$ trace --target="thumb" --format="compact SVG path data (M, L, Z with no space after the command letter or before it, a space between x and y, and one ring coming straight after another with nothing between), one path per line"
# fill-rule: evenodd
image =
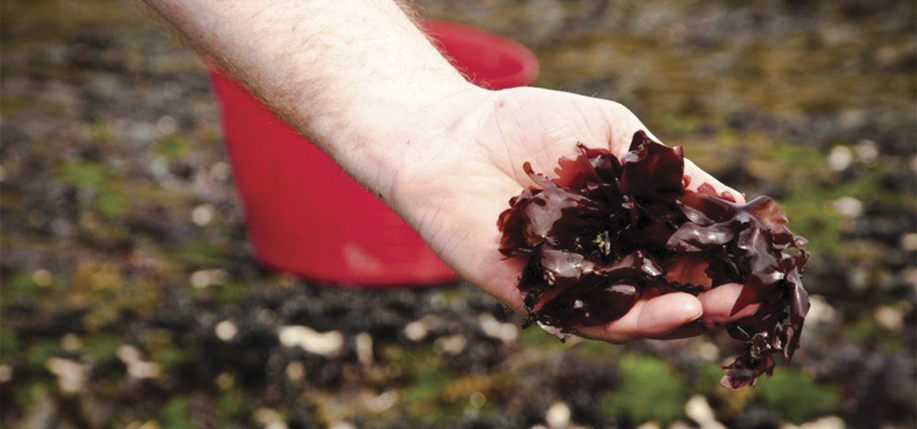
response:
M743 204L746 202L743 194L730 187L726 186L717 179L705 171L700 168L690 160L685 159L684 174L688 178L689 182L687 188L688 190L697 192L698 188L706 183L713 187L717 194L721 195L725 192L733 197L735 202Z

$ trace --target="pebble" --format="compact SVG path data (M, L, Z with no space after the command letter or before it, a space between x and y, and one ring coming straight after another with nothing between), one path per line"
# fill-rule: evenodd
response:
M292 326L284 326L279 329L278 333L281 344L287 347L299 347L308 352L328 357L337 355L342 349L344 342L344 337L339 331L332 331L321 333L305 326L294 325Z
M440 320L434 316L428 315L420 319L409 323L404 327L403 332L404 334L409 340L417 342L421 341L427 336L430 331L434 329L440 324Z
M153 176L156 180L161 182L165 180L170 176L169 163L165 157L161 156L157 156L148 162L146 169L149 174Z
M485 336L494 339L499 340L505 343L510 343L518 339L519 329L514 323L503 323L498 320L490 313L481 313L478 318L479 324Z
M456 355L462 352L465 348L467 344L467 339L461 335L453 335L455 336L450 336L438 338L434 343L434 349L439 352L451 355Z
M73 235L73 229L71 223L65 218L61 217L57 217L51 222L50 227L52 233L59 237L65 238Z
M373 339L371 335L365 332L361 332L355 336L355 345L358 361L364 366L371 366L374 360L373 349Z
M127 138L133 143L137 145L146 145L150 143L158 137L158 132L156 128L153 124L145 122L138 122L129 127L127 131Z
M58 385L61 391L68 394L76 394L84 391L88 382L89 367L83 363L68 359L56 357L52 357L47 362L47 367L50 372L58 376Z
M470 395L469 400L470 404L475 408L479 408L483 407L486 402L486 396L480 392L474 392Z
M224 390L232 388L235 384L235 379L233 375L227 372L223 372L218 375L215 380L217 385Z
M832 148L828 156L827 161L829 168L833 171L838 172L847 169L853 160L853 153L849 147L841 145L837 145Z
M863 139L854 147L854 151L859 159L866 164L870 164L876 161L879 155L879 151L875 142L867 139Z
M65 351L70 353L74 353L78 352L82 344L80 338L76 334L70 333L66 333L61 339L61 348Z
M545 421L551 429L562 429L569 426L571 417L571 410L567 404L563 402L555 402L548 409L545 416Z
M917 233L906 233L901 236L900 241L900 246L902 250L909 251L917 251Z
M917 268L913 267L908 267L901 271L901 273L899 274L901 281L905 283L914 289L914 292L917 292Z
M53 281L53 277L51 273L46 269L42 268L35 270L32 274L32 279L35 284L42 287L46 287L51 285Z
M156 128L160 134L165 135L170 135L174 133L177 129L177 122L175 118L169 115L165 115L158 119L156 123Z
M863 205L861 201L855 198L847 196L845 196L836 200L832 203L832 207L843 217L851 219L859 217L863 211Z
M285 369L285 373L288 379L295 382L302 380L305 375L305 370L304 366L301 362L295 361L288 364Z
M398 395L395 390L387 390L371 398L367 403L367 409L376 413L380 413L389 410L397 403Z
M838 318L837 312L827 301L823 296L819 295L809 295L810 309L806 316L806 323L804 326L804 330L811 327L813 328L836 322Z
M408 323L404 328L403 331L405 335L409 340L417 342L421 341L427 336L428 330L426 326L419 320Z
M895 331L899 330L904 325L904 316L899 309L886 305L879 305L874 312L874 317L877 323L888 330Z
M128 375L134 378L141 379L146 379L157 378L160 374L160 367L158 363L145 361L137 361L132 364L128 365Z
M214 206L208 203L197 205L193 210L191 214L192 220L196 225L201 226L206 226L210 224L214 218Z
M255 420L265 429L288 429L288 425L284 422L283 418L279 412L275 410L267 408L260 408L255 411Z
M719 347L717 347L713 342L700 340L695 343L694 350L694 354L699 358L706 361L711 361L715 360L719 357L720 353Z
M827 416L811 422L804 423L798 426L791 424L785 424L779 427L781 429L845 429L845 423L840 417L834 416Z
M858 265L848 269L848 276L850 288L854 291L859 292L865 291L867 289L871 286L870 281L870 275L868 269Z
M230 178L231 172L231 168L229 164L225 162L219 161L210 166L209 173L211 179L218 183L224 182Z
M220 322L216 325L214 330L217 337L222 340L228 342L234 338L238 332L238 328L236 324L230 320L227 319Z
M699 425L701 429L725 429L725 426L716 420L714 411L704 396L700 395L695 395L689 399L685 406L685 414Z
M207 269L203 270L198 270L191 274L189 280L193 287L201 289L214 285L222 284L226 282L228 275L226 271L221 269Z
M129 423L126 427L128 429L161 429L159 423L154 420L144 422L140 422L134 421Z
M13 377L13 368L8 365L0 365L0 383L4 383L10 381Z
M157 362L152 362L141 360L141 353L139 349L132 345L126 344L118 347L116 353L117 357L127 366L127 372L130 377L138 379L145 379L158 377L160 373L160 368Z

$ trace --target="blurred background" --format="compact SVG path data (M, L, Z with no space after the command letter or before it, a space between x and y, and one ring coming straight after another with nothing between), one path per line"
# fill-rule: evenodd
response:
M536 328L525 329L493 299L467 285L376 291L325 288L263 269L252 259L222 142L218 112L204 66L133 2L93 0L10 0L2 3L0 85L0 169L2 258L0 262L0 426L11 428L532 428L785 428L894 428L915 426L915 291L917 287L917 19L914 1L781 1L417 0L420 14L490 30L530 47L542 63L536 85L617 100L631 108L665 143L681 145L695 162L749 195L768 194L781 201L795 232L808 237L813 255L804 281L813 301L800 353L755 387L733 392L718 387L720 368L742 346L721 334L671 342L648 341L621 346L577 341L562 344Z

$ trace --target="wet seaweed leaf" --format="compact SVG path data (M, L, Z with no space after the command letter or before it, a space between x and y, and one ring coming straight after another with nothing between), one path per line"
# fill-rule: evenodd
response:
M808 257L804 238L792 236L785 214L773 200L763 196L741 205L728 193L719 194L706 182L693 192L686 189L691 180L684 176L684 157L681 148L669 148L648 138L642 131L635 134L629 152L619 161L606 150L579 147L579 157L559 160L558 178L552 180L533 171L527 162L523 168L537 185L510 200L510 206L497 220L503 236L499 250L505 255L529 258L518 285L531 320L559 336L577 332L577 327L604 325L625 315L637 301L678 290L694 294L731 282L745 285L733 309L734 314L751 304L759 304L758 311L727 326L731 336L746 343L746 351L728 367L722 384L734 388L751 384L762 374L772 374L775 353L789 361L799 346L799 337L809 304L800 279Z

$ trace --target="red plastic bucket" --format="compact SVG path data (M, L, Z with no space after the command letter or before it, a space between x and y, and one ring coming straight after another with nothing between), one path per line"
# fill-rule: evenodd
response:
M455 276L422 241L413 230L379 200L346 175L331 159L272 114L241 87L215 70L211 70L212 83L222 110L224 137L238 192L242 201L250 240L257 258L267 266L308 279L329 283L375 286L435 285L454 280ZM530 51L519 45L495 35L471 28L449 23L433 21L424 24L424 30L434 39L446 56L476 84L495 89L527 85L537 76L538 63Z

